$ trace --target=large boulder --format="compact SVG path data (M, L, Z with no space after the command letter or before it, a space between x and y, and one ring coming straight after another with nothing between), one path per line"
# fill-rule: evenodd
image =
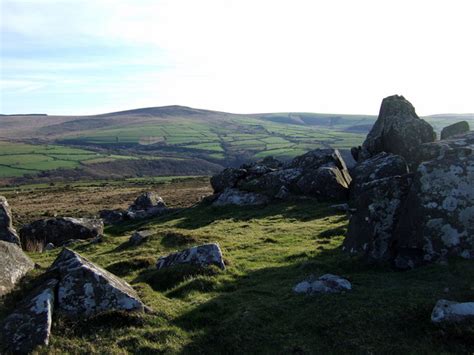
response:
M236 189L232 189L228 188L221 193L213 203L214 206L226 206L230 205L245 206L254 206L267 204L269 201L269 197L256 193L243 191Z
M17 233L12 224L12 216L10 207L6 198L0 195L0 240L6 241L20 245L20 239Z
M167 256L159 258L156 265L157 269L161 269L182 264L187 264L196 265L200 267L206 267L211 265L215 265L221 269L225 269L225 265L223 259L221 250L218 244L212 243L193 247L179 252L170 254Z
M243 169L227 168L220 173L211 177L210 183L215 193L218 193L222 192L226 189L235 187L239 181L239 180L244 178L247 174L247 170Z
M15 311L5 318L0 327L0 350L4 353L31 353L37 346L48 345L51 332L52 318L53 310L55 302L55 288L58 281L55 279L50 279L35 290L25 299L18 305Z
M413 164L412 160L419 146L424 143L435 141L436 135L431 125L418 117L412 104L402 96L395 95L386 98L383 100L378 118L368 135L362 146L361 150L356 154L358 161L365 160L381 152L385 152L403 156L410 164Z
M15 244L3 241L0 241L0 297L3 296L12 290L15 285L26 273L34 268L34 264L31 260L22 250L22 249Z
M20 229L20 237L23 248L27 250L41 250L46 244L51 243L57 246L62 245L69 240L73 239L78 240L82 240L95 238L103 234L104 225L101 219L74 218L68 217L58 217L38 220L26 225Z
M56 271L59 275L59 281L57 295L58 311L69 317L87 317L97 313L112 310L135 311L144 311L145 307L136 292L129 284L107 271L99 267L77 253L71 250L65 248L59 255L50 268L50 271Z
M433 309L431 316L431 321L436 324L449 323L459 323L467 321L474 321L474 302L467 302L461 303L442 299L437 302Z
M260 176L253 175L253 178L241 180L236 186L240 189L246 191L263 193L264 194L271 197L275 197L278 195L282 188L286 188L290 192L298 193L297 181L301 178L302 173L301 169L295 168L287 168L289 169L284 169L272 171Z
M139 211L146 210L154 208L166 208L166 205L162 198L155 192L145 192L137 197L134 202L129 208L129 211Z
M469 132L470 128L469 123L466 121L461 121L456 123L455 123L446 127L442 129L441 133L441 137L440 137L442 140L450 138L450 137L462 134Z

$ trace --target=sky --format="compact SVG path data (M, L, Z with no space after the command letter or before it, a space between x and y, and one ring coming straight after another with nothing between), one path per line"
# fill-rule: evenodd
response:
M0 113L94 114L143 107L180 105L238 113L297 111L310 112L377 114L383 97L395 94L403 95L414 104L419 115L474 112L474 0L462 0L186 0L0 0L1 61L0 86Z

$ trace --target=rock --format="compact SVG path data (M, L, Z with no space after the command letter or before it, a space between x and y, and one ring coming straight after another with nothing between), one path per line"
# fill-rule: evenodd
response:
M357 197L354 202L355 212L350 219L347 235L343 243L343 250L353 254L358 254L364 257L368 262L386 262L391 261L396 253L396 248L397 244L394 236L394 232L402 210L404 200L408 193L411 182L411 175L407 175L401 176L394 176L376 180L361 185Z
M260 176L255 177L255 175L240 181L237 185L238 189L250 192L255 192L264 194L270 197L275 197L283 187L289 191L298 192L297 182L301 177L302 172L301 169L293 168L277 170Z
M414 164L413 159L418 148L421 144L435 141L436 135L430 124L418 117L412 104L406 100L403 96L394 95L386 98L383 100L378 118L368 135L362 146L362 148L358 154L358 161L365 160L376 155L381 152L385 152L400 155L405 158L410 165Z
M0 297L3 296L12 290L16 284L26 273L34 268L34 264L26 254L22 250L22 249L15 244L4 241L0 241Z
M301 192L305 195L315 197L321 201L340 201L347 200L349 191L349 183L342 172L335 165L330 167L321 167L305 174L298 180L297 185Z
M58 217L39 220L26 225L20 230L20 239L25 250L33 250L37 249L42 250L44 245L51 243L57 246L63 245L67 241L71 239L91 239L103 234L104 223L99 219L74 218L68 217Z
M122 210L118 209L114 210L101 210L99 213L100 218L104 221L105 224L110 225L116 224L121 222L125 219L126 215L126 212Z
M330 208L334 210L339 212L343 212L348 213L346 212L351 212L352 210L349 205L350 204L344 203L340 204L335 204L330 206Z
M53 250L55 247L53 243L48 243L48 245L47 243L43 249L43 251L46 251Z
M58 311L69 317L87 317L100 312L113 310L136 311L144 312L145 307L135 291L129 284L107 271L97 266L75 252L65 248L59 255L50 268L51 271L56 269L59 274L59 282L57 294Z
M351 171L352 181L350 187L350 194L351 200L357 199L362 189L362 185L369 182L383 178L400 175L404 175L408 173L408 166L405 160L402 156L392 154L384 152L382 152L366 160L359 162Z
M132 205L131 204L128 210L131 211L141 211L153 209L165 209L166 205L162 198L158 194L154 192L146 192L137 197Z
M433 309L431 316L431 321L434 323L457 323L466 321L470 321L474 320L474 302L470 302L460 303L441 299L437 302Z
M213 202L213 206L217 206L236 205L240 206L257 205L261 205L269 203L269 198L263 195L255 193L242 191L237 189L230 189L230 188L223 191L215 201Z
M193 247L179 252L170 254L165 257L160 257L157 262L157 269L165 268L181 264L191 264L206 267L210 265L215 265L222 269L225 269L225 265L223 259L221 250L218 244L213 243Z
M13 227L12 222L12 217L11 210L9 206L8 202L4 196L0 196L0 240L1 240L20 245L20 239L16 231Z
M50 279L34 291L24 300L19 304L14 312L5 318L0 327L0 344L4 353L31 353L37 346L48 345L51 332L52 317L55 300L55 288L58 282L56 279Z
M359 156L360 152L362 149L362 147L360 146L356 147L352 147L350 151L353 158L356 162L359 160Z
M447 139L453 136L466 133L469 132L470 128L469 123L466 121L462 121L455 123L444 128L441 132L441 140Z
M336 275L326 274L316 279L312 276L305 280L297 284L293 289L294 293L300 293L312 295L320 293L340 293L346 291L350 291L352 288L351 284L348 280Z
M229 188L234 188L239 180L243 178L247 175L247 170L243 169L227 168L222 171L222 172L218 174L213 176L210 181L212 187L215 193L219 193Z
M263 159L259 161L248 164L243 164L241 168L247 170L252 171L253 168L257 166L260 167L265 167L265 168L273 170L282 168L283 164L282 162L278 160L271 156L268 156Z
M275 198L282 200L286 200L287 199L291 196L291 194L289 190L286 186L281 186L278 193L275 196Z
M135 231L129 239L129 244L133 246L137 246L146 241L151 234L152 236L152 232L150 231Z

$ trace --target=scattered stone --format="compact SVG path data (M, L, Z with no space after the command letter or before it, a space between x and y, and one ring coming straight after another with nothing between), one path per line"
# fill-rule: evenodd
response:
M53 250L55 247L53 243L48 243L48 245L47 243L43 249L43 251L46 251Z
M214 206L239 205L237 206L259 205L263 205L269 203L269 198L263 195L255 193L242 191L237 189L230 189L230 188L223 191L219 196L213 203Z
M116 224L122 222L126 216L126 212L123 211L119 209L115 209L117 210L101 210L99 213L100 218L104 221L105 224L110 225Z
M325 274L317 279L312 275L307 279L297 284L292 290L296 293L300 293L312 295L322 293L339 293L352 290L351 284L348 280L336 275L330 274Z
M431 317L431 321L434 323L457 323L466 321L470 321L474 320L474 302L470 302L460 303L441 299L437 302L432 312Z
M141 244L147 240L150 235L152 235L152 232L150 231L135 231L131 236L129 239L129 244L133 246L137 246Z
M12 222L12 216L10 207L5 197L0 196L0 240L20 245L20 239L16 231L13 227Z
M20 247L13 243L4 241L0 241L0 297L5 295L11 291L19 280L29 271L34 268L34 264L26 254L24 253Z
M129 211L139 211L148 210L154 208L166 208L166 205L162 198L155 192L146 192L137 197L134 202L129 208Z
M470 128L469 123L466 121L462 121L455 123L444 128L441 132L441 140L447 139L453 136L466 133L469 132Z
M215 265L222 269L225 269L225 265L223 259L221 250L218 244L212 243L193 247L179 252L170 254L165 257L160 257L157 262L157 269L165 268L181 264L191 264L198 265L202 267L206 267L210 265Z
M58 282L56 279L50 279L38 288L29 296L19 304L14 312L4 319L0 327L0 342L2 350L6 353L31 353L37 346L48 345L51 331L52 317L55 300L55 288Z

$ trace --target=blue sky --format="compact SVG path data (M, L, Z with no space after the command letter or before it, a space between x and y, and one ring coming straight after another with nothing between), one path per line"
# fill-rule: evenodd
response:
M302 111L376 114L382 97L396 93L402 94L412 101L420 114L452 112L473 112L474 50L472 44L474 6L471 0L440 1L436 0L401 0L396 3L383 0L336 0L332 1L300 0L1 0L1 90L0 113L92 114L142 107L176 104L234 112Z

